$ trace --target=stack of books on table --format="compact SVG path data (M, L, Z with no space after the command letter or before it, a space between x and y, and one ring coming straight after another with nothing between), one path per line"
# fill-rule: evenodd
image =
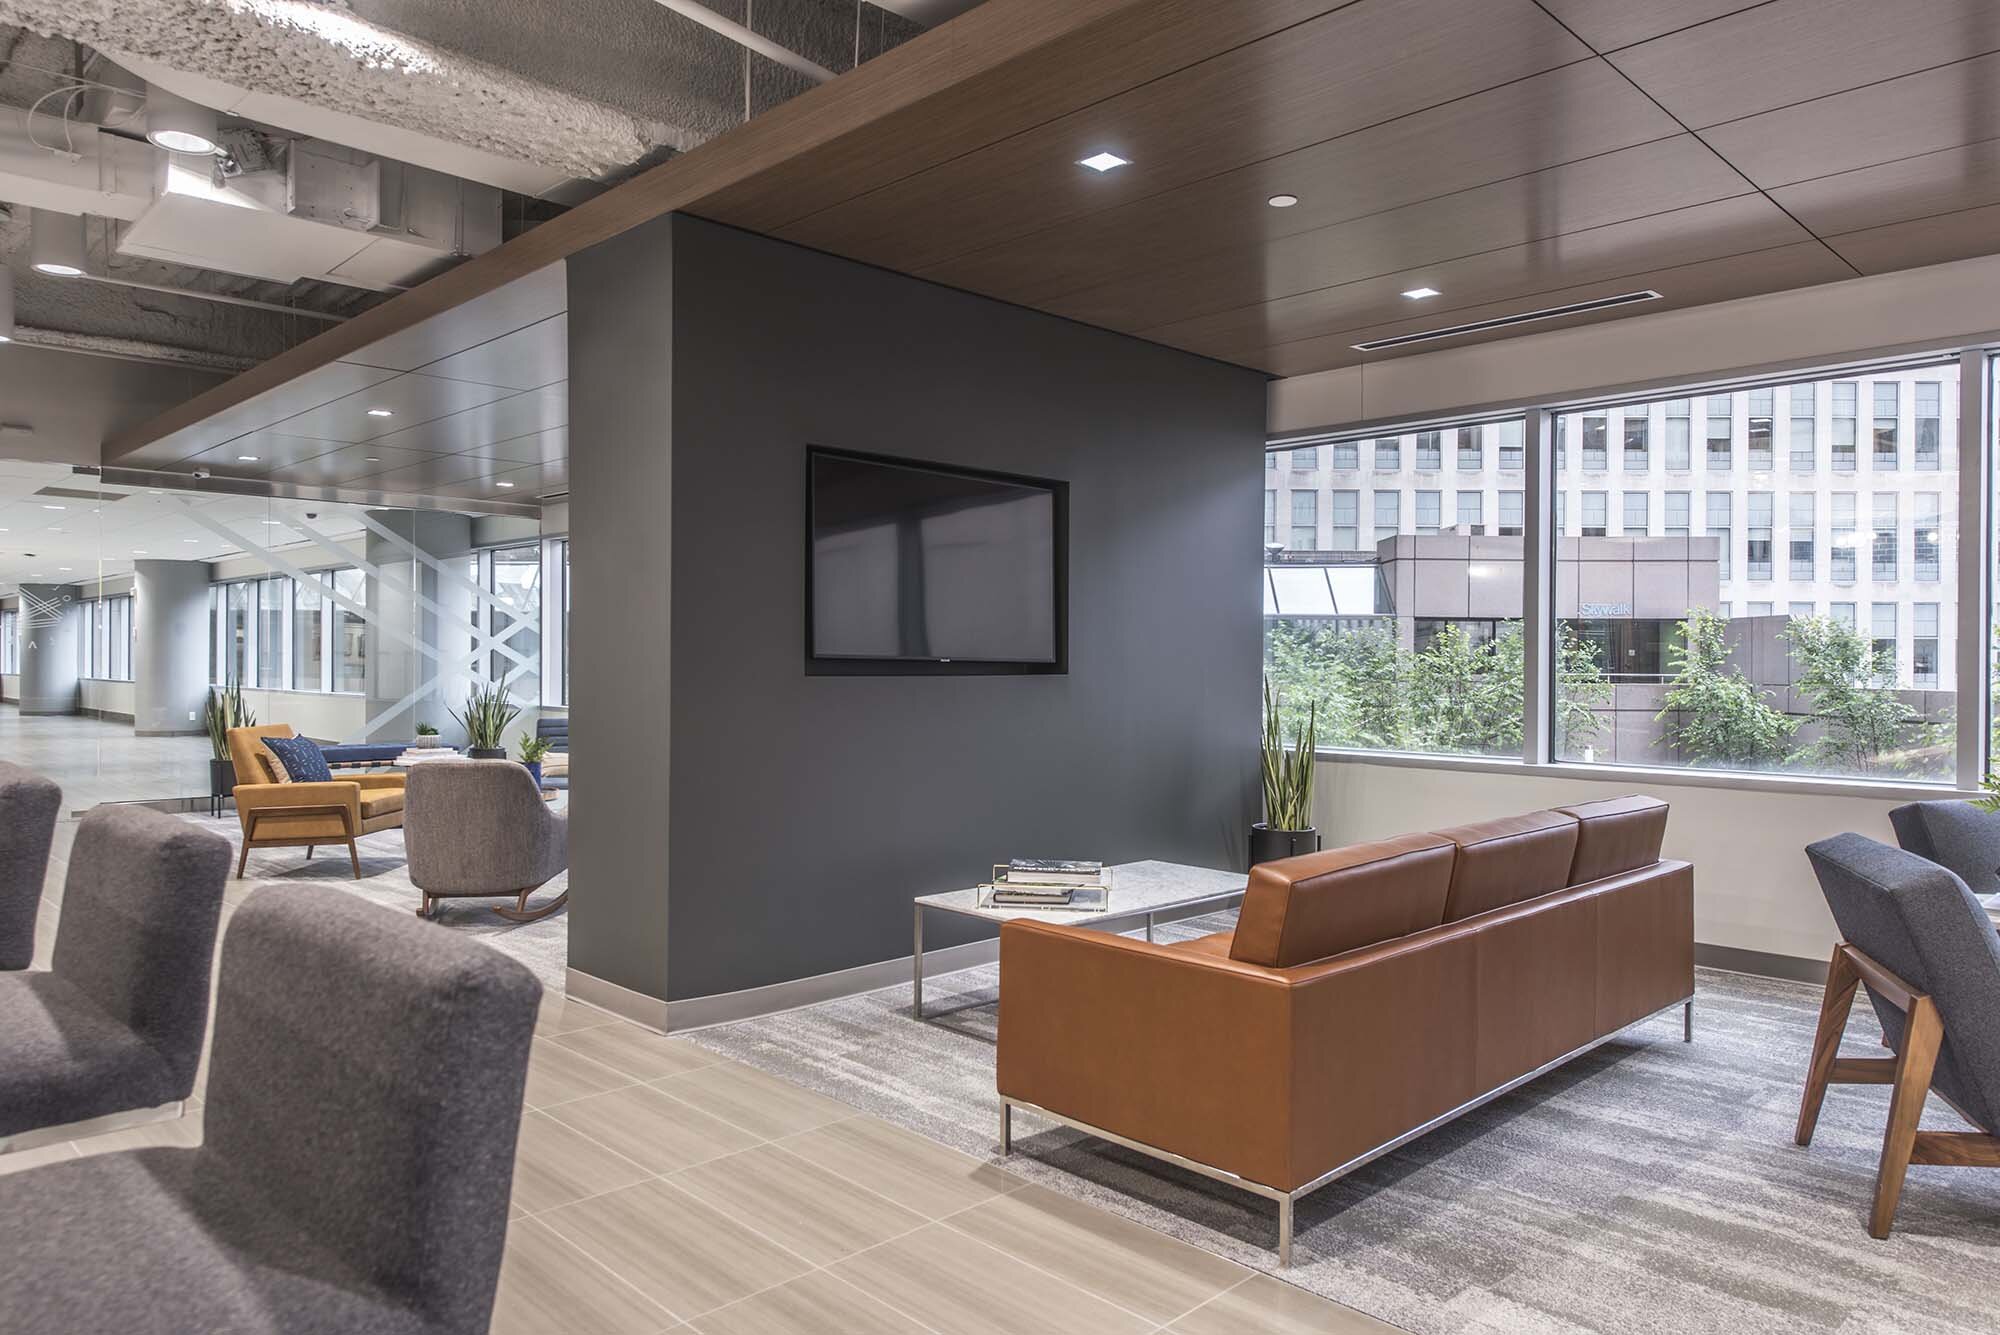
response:
M1004 865L995 864L992 881L984 888L990 890L990 902L995 906L1061 908L1081 907L1080 899L1101 901L1108 886L1108 873L1103 863L1091 860L1031 859L1017 858Z

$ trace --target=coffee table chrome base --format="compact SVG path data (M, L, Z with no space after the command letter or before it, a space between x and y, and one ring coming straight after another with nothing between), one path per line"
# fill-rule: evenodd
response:
M927 905L920 899L913 902L913 987L912 1015L919 1020L926 1018L923 1005L924 961L924 916ZM1103 921L1090 924L1093 929L1123 929L1129 924L1143 920L1146 942L1154 943L1157 910L1122 914L1109 910L1101 916ZM1228 907L1241 902L1244 892L1241 888L1171 906L1180 916L1200 916L1181 912L1187 909L1202 908L1204 912L1213 910L1213 906Z
M1269 1199L1277 1204L1277 1258L1280 1269L1291 1265L1295 1201L1453 1120L1511 1092L1617 1037L1623 1029L1593 1040L1356 1157L1313 1180L1289 1191L1259 1183L1231 1172L1117 1134L1025 1101L1000 1096L1000 1152L1003 1159L1013 1152L1011 1118L1015 1108ZM1693 996L1671 1005L1683 1009L1684 1043L1692 1040Z

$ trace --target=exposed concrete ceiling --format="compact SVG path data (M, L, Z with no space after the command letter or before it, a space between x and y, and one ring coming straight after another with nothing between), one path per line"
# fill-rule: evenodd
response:
M756 54L653 0L71 0L0 0L0 117L41 106L33 121L45 141L104 98L96 81L131 70L223 111L226 121L320 138L503 188L507 236L562 211L534 194L571 201L731 128L813 86L810 78ZM5 216L6 193L0 191L0 260L16 272L21 343L233 371L266 359L326 328L324 320L150 290L166 288L346 317L379 303L387 294L325 281L276 282L118 253L118 223L87 219L93 274L128 286L44 278L26 266L27 210ZM707 0L717 15L837 73L887 50L978 0ZM112 133L136 134L130 106L104 118Z

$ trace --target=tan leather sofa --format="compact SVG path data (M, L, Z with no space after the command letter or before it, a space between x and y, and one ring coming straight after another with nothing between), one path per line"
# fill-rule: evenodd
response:
M1669 808L1653 798L1626 797L1322 852L1253 868L1235 931L1162 946L1103 932L1018 919L1003 925L997 1087L1002 1100L1003 1151L1011 1149L1010 1111L1018 1105L1277 1200L1280 1264L1288 1263L1294 1200L1669 1006L1685 1003L1691 1038L1693 979L1693 866L1659 858Z
M403 774L353 774L327 782L282 781L261 741L266 736L289 737L297 735L288 724L229 729L226 738L237 780L233 790L243 834L237 877L243 876L251 848L306 847L309 860L316 845L346 845L355 879L361 875L355 840L362 835L403 825L405 778Z

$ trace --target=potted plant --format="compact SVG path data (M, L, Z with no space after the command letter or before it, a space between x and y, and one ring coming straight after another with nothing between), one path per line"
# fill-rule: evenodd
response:
M420 722L415 726L416 738L414 744L415 748L433 748L443 745L437 727L426 722Z
M505 759L504 732L520 711L509 696L507 676L497 683L477 685L468 693L463 714L452 710L453 718L466 730L468 743L466 755L476 759Z
M1317 851L1320 845L1318 833L1311 823L1312 795L1316 745L1316 703L1309 706L1307 716L1292 746L1288 749L1283 740L1279 700L1265 683L1265 714L1262 747L1262 784L1266 820L1253 825L1250 836L1250 865Z
M231 728L256 726L256 719L245 703L239 685L233 681L222 687L211 687L207 693L203 717L212 752L210 764L211 788L211 812L220 814L221 800L232 793L236 780L233 762L228 748L227 733Z
M538 789L542 786L542 770L541 763L552 747L552 743L546 738L536 736L522 738L519 744L519 760L529 771Z

